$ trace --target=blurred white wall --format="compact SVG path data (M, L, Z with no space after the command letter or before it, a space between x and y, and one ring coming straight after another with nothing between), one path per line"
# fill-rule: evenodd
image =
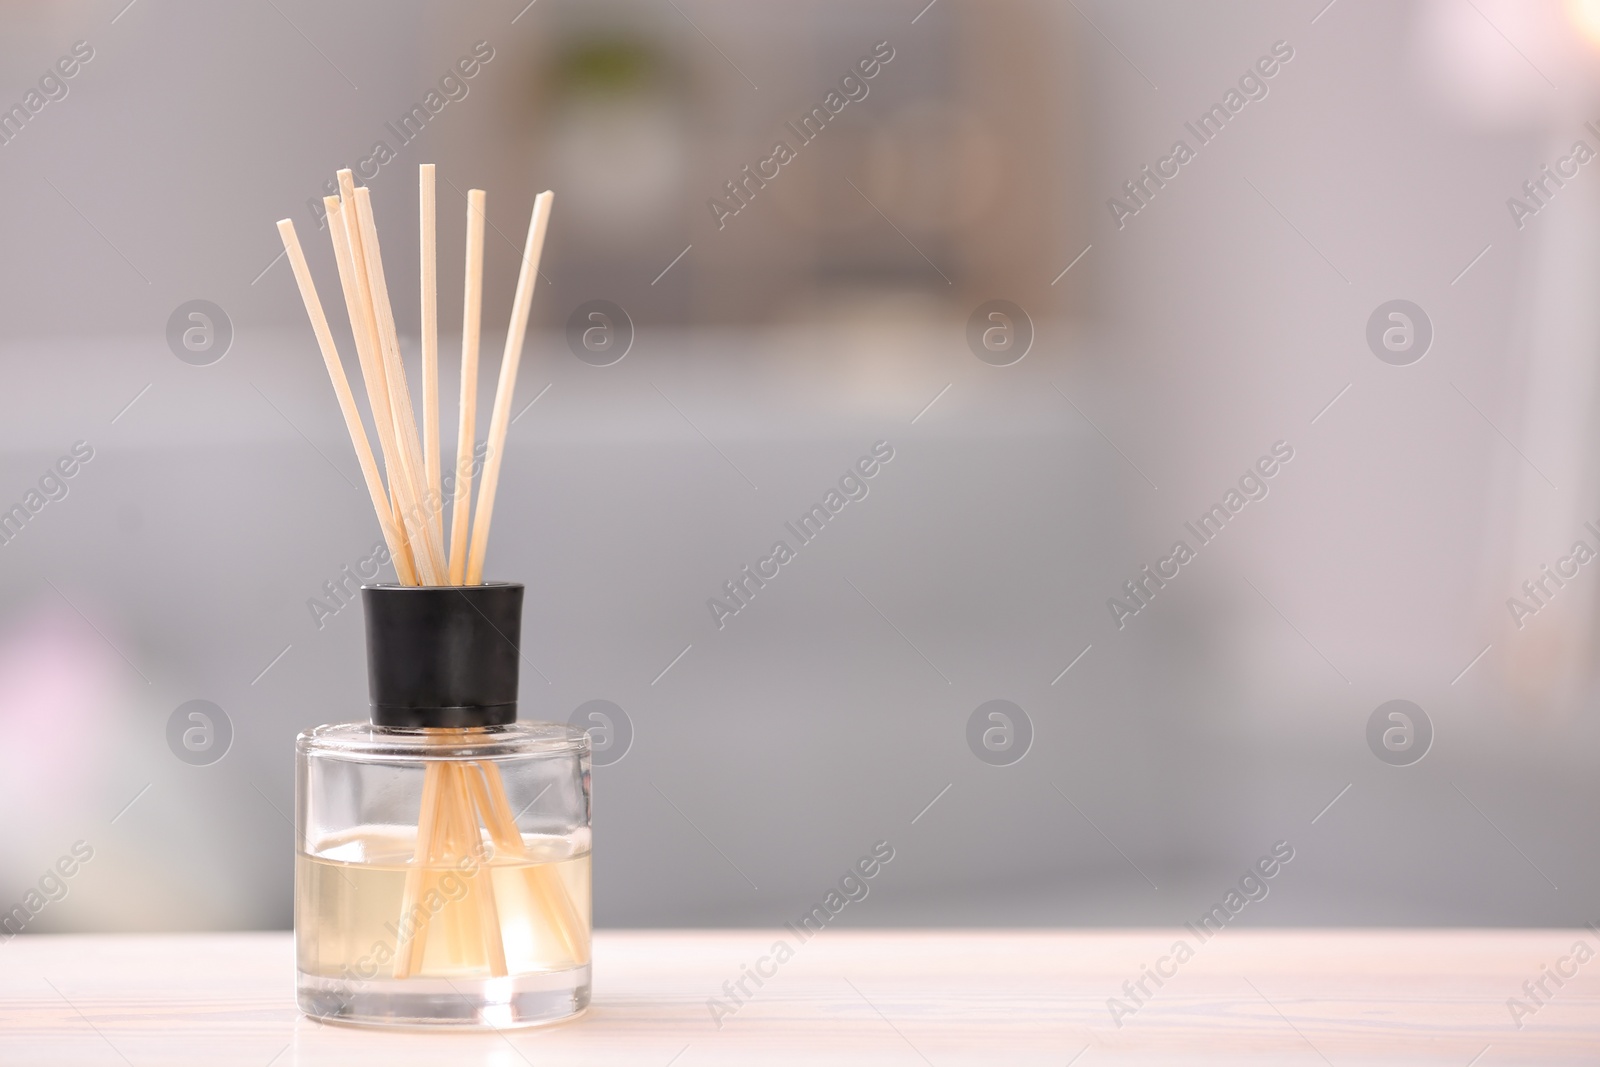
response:
M1173 923L1198 915L1274 840L1292 841L1298 858L1250 923L1580 923L1600 878L1580 817L1594 806L1594 566L1518 629L1505 602L1595 524L1596 165L1587 166L1519 230L1505 203L1599 119L1586 6L1549 3L935 3L593 3L212 7L13 4L0 13L0 103L19 99L80 39L95 55L0 153L0 368L0 507L10 507L80 439L96 454L0 554L1 904L15 901L77 840L96 855L30 930L267 927L290 922L292 736L364 712L360 618L343 611L318 630L305 602L379 536L271 224L294 217L330 306L333 264L306 203L337 166L353 164L479 40L495 55L372 183L399 315L413 321L415 164L440 164L444 380L453 381L462 190L489 188L489 333L503 317L531 196L548 185L559 194L517 409L490 557L494 574L528 582L526 715L562 719L596 697L620 704L636 732L626 758L596 770L596 918L603 924L779 923L799 911L873 840L893 842L896 864L850 921L870 924ZM719 631L704 603L880 439L896 458L782 578ZM870 89L720 231L705 203L881 40L896 51ZM1123 629L1106 607L1281 440L1294 457ZM1107 206L1280 41L1294 54L1122 227ZM596 298L628 309L635 343L613 367L581 362L563 334L568 315ZM191 767L168 751L168 716L196 697L224 708L235 736L224 760ZM968 348L968 317L991 298L1025 308L1035 339L1020 363L995 367ZM193 298L221 305L235 336L220 362L193 367L168 349L167 318ZM1391 698L1420 705L1435 735L1424 760L1392 767L1367 746L1368 718ZM1419 304L1434 332L1425 358L1394 367L1367 348L1368 317L1394 298ZM966 741L974 708L1014 700L1032 720L1032 748L1010 767L983 763Z

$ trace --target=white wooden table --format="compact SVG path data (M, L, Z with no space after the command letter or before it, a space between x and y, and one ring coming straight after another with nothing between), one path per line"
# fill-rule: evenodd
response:
M1161 957L1184 931L822 931L718 1028L706 1002L767 951L779 931L603 931L596 935L594 1006L579 1020L538 1030L471 1034L395 1033L319 1025L297 1014L292 998L292 950L289 934L19 937L0 945L0 1065L229 1065L348 1064L639 1065L643 1067L792 1064L1016 1065L1189 1064L1354 1065L1423 1064L1449 1067L1600 1063L1600 958L1563 966L1578 971L1516 1025L1506 1003L1583 941L1600 952L1600 937L1589 931L1224 931L1180 967L1118 1028L1106 1002Z

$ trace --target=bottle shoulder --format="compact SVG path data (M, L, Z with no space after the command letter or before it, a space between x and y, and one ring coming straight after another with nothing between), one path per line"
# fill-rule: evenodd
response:
M302 733L296 739L296 751L306 756L393 761L428 760L476 760L518 757L588 757L591 743L587 731L565 724L534 721L519 721L499 726L464 729L398 728L363 722L322 725Z

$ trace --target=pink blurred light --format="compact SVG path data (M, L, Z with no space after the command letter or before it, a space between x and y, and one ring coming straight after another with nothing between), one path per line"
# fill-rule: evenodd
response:
M96 772L98 739L105 736L119 706L116 678L121 661L94 630L67 605L56 606L44 599L11 616L0 631L0 728L8 742L0 748L0 797L18 801L43 791L78 793L80 781Z

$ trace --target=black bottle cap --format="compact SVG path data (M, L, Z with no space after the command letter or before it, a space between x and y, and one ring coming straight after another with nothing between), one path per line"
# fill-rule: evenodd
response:
M462 728L502 725L516 721L521 613L525 587L519 583L491 583L475 586L422 586L378 585L362 587L366 627L372 723L395 727Z

